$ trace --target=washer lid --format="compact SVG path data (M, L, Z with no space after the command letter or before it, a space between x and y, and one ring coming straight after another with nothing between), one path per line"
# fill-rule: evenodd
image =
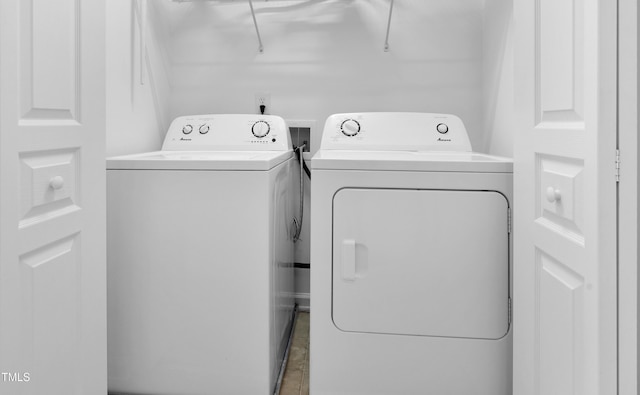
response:
M158 151L145 153L107 158L107 169L174 170L223 170L264 171L272 168L292 157L292 151Z
M415 151L375 151L319 150L312 159L312 169L317 170L325 169L340 170L408 171L459 172L513 173L513 159L472 152L437 152Z

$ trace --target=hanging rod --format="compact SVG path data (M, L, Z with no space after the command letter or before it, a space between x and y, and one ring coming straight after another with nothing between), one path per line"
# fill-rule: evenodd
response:
M394 0L391 0L390 4L388 20L386 32L386 36L384 46L384 51L387 52L389 51L389 36L391 23L392 13L394 5Z
M262 53L264 52L264 49L259 30L257 22L255 15L255 12L253 7L252 0L248 0L249 5L251 10L252 17L254 24L256 32L259 45L259 52Z

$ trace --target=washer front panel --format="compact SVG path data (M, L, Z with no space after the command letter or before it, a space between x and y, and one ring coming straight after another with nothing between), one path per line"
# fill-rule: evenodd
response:
M335 326L343 331L368 333L486 339L500 339L509 331L509 263L508 202L501 193L490 191L375 189L344 188L334 194L333 209L332 315Z

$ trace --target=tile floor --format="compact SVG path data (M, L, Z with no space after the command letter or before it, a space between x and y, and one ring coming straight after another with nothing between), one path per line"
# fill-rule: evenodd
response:
M288 362L286 368L282 381L279 395L309 395L309 312L300 312L297 317L293 338L288 358Z

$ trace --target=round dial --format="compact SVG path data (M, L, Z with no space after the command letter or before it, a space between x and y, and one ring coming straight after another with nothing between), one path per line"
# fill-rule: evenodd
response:
M442 134L446 134L449 130L448 126L446 124L442 123L439 123L436 128L438 132Z
M186 124L182 129L183 134L190 134L193 130L193 126L189 124Z
M258 138L262 138L269 134L270 130L270 125L265 121L256 121L252 127L252 132L254 136Z
M207 134L209 132L210 128L210 126L206 124L204 124L200 126L199 131L200 134Z
M346 119L348 120L343 121L341 125L341 130L344 135L351 137L356 135L360 132L361 128L359 123L355 120L351 119Z

